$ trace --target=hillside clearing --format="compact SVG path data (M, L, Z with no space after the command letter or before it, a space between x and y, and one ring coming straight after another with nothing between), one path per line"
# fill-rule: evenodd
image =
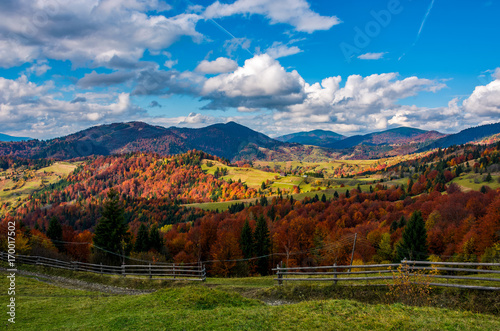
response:
M50 166L42 168L36 171L23 169L11 169L0 173L0 205L4 203L11 204L10 209L15 209L20 201L37 191L51 184L53 184L67 177L77 167L78 163L62 162L56 162Z

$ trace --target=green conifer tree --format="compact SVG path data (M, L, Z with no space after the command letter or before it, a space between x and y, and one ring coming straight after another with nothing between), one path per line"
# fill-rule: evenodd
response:
M62 251L64 247L62 241L63 237L63 233L61 225L58 220L54 215L50 220L49 222L49 226L47 230L47 236L53 243L59 251Z
M254 241L251 227L249 225L248 218L245 222L241 232L240 239L240 245L243 255L245 259L251 258L253 255L254 245Z
M154 248L157 252L161 253L164 251L163 246L164 248L164 243L163 239L160 234L159 230L156 224L151 227L149 235L149 248Z
M124 220L124 208L120 202L118 193L114 189L110 189L107 199L104 203L102 217L98 222L95 231L95 235L93 240L94 245L99 247L94 249L94 254L97 261L100 262L114 264L119 264L121 260L120 255L123 255L125 243L126 234L128 227Z
M254 235L254 241L255 245L254 247L255 255L259 257L257 264L257 271L262 275L267 275L269 270L269 257L266 256L269 255L271 246L270 235L267 223L263 216L260 216L257 221L257 223Z
M148 231L146 226L142 223L139 227L135 244L134 249L137 252L147 252L150 248L150 243Z
M405 259L420 261L424 261L428 259L427 230L426 232L425 224L420 211L414 211L404 230L401 241L397 247L397 257L398 262Z

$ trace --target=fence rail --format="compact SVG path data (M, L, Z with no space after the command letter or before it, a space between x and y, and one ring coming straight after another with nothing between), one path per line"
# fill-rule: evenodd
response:
M120 266L115 266L100 264L87 263L76 261L64 261L40 256L14 255L16 263L23 264L36 265L69 270L89 272L101 274L128 276L135 276L133 278L140 276L158 279L187 280L196 281L206 281L206 270L204 265L192 266L188 266L176 264L158 264L130 265L123 264ZM0 252L0 261L8 261L8 256L6 252Z
M347 282L366 281L368 285L380 286L385 284L377 283L371 283L368 281L384 281L389 284L388 280L395 280L402 272L412 279L418 279L418 283L423 281L431 286L453 287L467 289L492 290L500 290L500 263L433 262L425 261L408 261L404 260L397 264L355 265L342 265L307 267L283 267L279 265L272 270L277 272L275 280L280 286L285 282L301 281L330 282L336 284L340 281ZM366 274L367 276L359 277ZM372 274L380 274L375 276Z

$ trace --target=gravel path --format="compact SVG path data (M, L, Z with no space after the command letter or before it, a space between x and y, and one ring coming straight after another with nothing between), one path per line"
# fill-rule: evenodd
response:
M31 272L23 270L18 270L17 274L31 278L43 282L53 285L69 289L83 290L99 292L116 295L137 295L151 293L156 290L142 290L127 288L88 282L76 279ZM7 270L4 268L0 268L3 272Z

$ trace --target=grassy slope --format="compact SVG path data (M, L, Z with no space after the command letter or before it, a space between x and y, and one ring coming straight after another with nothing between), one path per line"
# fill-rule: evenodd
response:
M316 300L280 306L267 306L258 300L245 298L236 293L231 293L198 285L163 289L155 293L135 296L107 296L97 292L63 289L24 277L17 276L17 314L15 326L10 325L8 329L31 330L52 330L59 329L86 330L94 329L147 330L167 329L172 330L191 330L195 329L214 330L228 329L257 330L315 329L328 330L343 329L347 330L366 329L374 330L399 329L454 330L458 329L477 330L494 330L500 328L500 318L496 316L426 307L422 308L410 307L399 304L389 305L371 305L349 300ZM0 282L2 288L7 288L7 279L3 273ZM2 290L0 301L5 303L9 299Z
M379 160L332 160L329 162L306 162L296 161L280 162L258 161L254 162L256 166L263 167L269 166L271 168L277 167L283 170L287 170L299 168L304 168L309 170L306 171L311 172L322 171L328 175L333 175L335 170L339 168L343 168L349 173L356 173L374 165L378 163L384 163L387 159L383 159Z
M455 178L451 181L466 189L475 190L480 190L482 186L487 186L493 189L497 189L500 188L500 184L498 180L500 174L496 173L491 173L493 180L489 183L484 181L484 177L487 175L486 173L482 175L473 173L469 173L467 174L463 174L457 178ZM478 181L478 183L475 182Z
M356 189L359 182L362 192L368 192L370 186L374 186L377 185L372 183L375 179L369 177L367 178L341 179L331 180L332 184L330 188L326 188L323 186L314 188L309 184L305 184L303 181L300 185L301 193L291 195L296 199L294 200L302 200L306 197L313 197L317 194L320 198L324 193L327 199L333 198L336 190L338 194L342 194L349 190ZM207 210L216 210L223 211L227 209L230 205L243 202L247 204L256 202L257 198L250 199L245 199L233 201L185 204L186 207L192 207ZM385 185L399 185L404 184L405 186L408 180L407 178L404 179L398 179L382 183ZM268 197L269 202L272 197ZM344 187L340 186L344 183ZM289 178L288 176L283 179Z
M47 185L53 184L66 177L77 167L76 163L62 162L58 162L48 167L42 168L36 171L16 170L17 177L22 178L25 174L30 178L26 180L22 186L18 184L23 180L21 178L17 184L11 179L5 179L7 172L0 172L0 204L6 202L10 202L12 203L19 199L23 199L29 195ZM12 178L12 173L9 171L8 175Z
M266 181L267 179L274 180L275 176L278 176L280 174L266 172L252 168L248 168L232 167L222 164L218 162L212 161L212 167L208 167L205 159L202 165L202 169L208 173L213 175L217 167L218 168L228 168L228 175L221 177L225 180L233 179L231 180L236 181L240 179L250 187L256 188L260 187L261 183Z

